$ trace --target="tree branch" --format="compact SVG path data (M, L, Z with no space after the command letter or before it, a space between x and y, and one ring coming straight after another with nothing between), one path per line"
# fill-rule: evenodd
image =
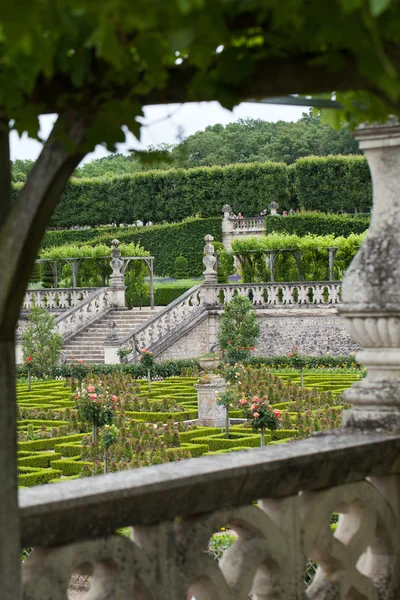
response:
M0 296L0 335L5 339L12 339L19 314L20 308L30 275L46 226L71 174L85 154L79 148L85 138L86 126L83 118L72 113L65 113L60 115L52 131L15 204L14 204L0 230L0 271L1 275Z

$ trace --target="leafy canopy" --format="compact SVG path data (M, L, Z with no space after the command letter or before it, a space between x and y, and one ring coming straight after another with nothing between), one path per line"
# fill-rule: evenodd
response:
M229 108L243 99L291 93L337 92L337 96L344 104L344 115L353 121L386 117L389 112L398 113L400 90L400 32L399 28L400 4L394 0L336 0L327 3L316 0L289 0L285 2L248 0L136 0L135 4L127 0L66 0L59 2L48 0L22 0L16 3L1 3L0 11L0 106L19 132L26 130L33 136L38 135L38 114L73 110L87 116L91 124L86 140L88 150L101 141L111 148L125 139L122 124L139 136L142 105L154 103L217 100Z

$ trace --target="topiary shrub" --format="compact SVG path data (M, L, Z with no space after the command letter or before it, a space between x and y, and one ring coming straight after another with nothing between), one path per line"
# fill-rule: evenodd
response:
M176 279L183 279L188 278L188 263L187 259L183 256L179 256L175 258L174 269L174 274Z

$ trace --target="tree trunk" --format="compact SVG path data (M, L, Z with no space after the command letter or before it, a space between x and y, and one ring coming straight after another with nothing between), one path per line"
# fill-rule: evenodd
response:
M20 543L19 520L17 493L17 450L16 427L15 348L15 339L1 339L0 341L0 380L1 384L0 405L0 471L1 475L0 498L0 568L1 596L2 600L16 600L20 598Z
M261 447L265 447L265 427L262 427L261 430L261 438L260 445Z
M151 378L150 369L148 369L147 372L148 389L149 393L151 390Z
M230 422L229 411L228 407L226 407L226 438L229 439L230 426Z
M108 455L106 450L104 453L104 474L107 474L108 472Z
M97 424L94 420L92 423L92 442L95 443L97 442Z
M300 371L300 381L301 387L303 390L304 386L304 375L303 368L301 368Z
M31 389L31 369L29 365L28 367L28 390L30 393Z

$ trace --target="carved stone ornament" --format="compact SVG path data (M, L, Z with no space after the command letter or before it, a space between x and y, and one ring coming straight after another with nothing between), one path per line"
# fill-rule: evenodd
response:
M123 261L121 258L121 252L119 248L120 241L115 238L112 242L111 258L110 265L112 269L111 282L111 286L120 286L124 284L123 265Z
M213 236L208 234L204 238L205 243L204 250L203 264L204 264L206 268L204 272L203 271L205 282L210 283L212 282L215 283L217 282L217 273L214 268L217 260L214 254L215 250L212 244L214 240Z
M351 335L364 349L356 355L356 360L367 367L367 377L344 393L345 400L353 404L353 408L345 414L345 424L352 427L382 428L400 431L400 177L400 127L397 121L393 120L385 125L361 126L355 136L366 155L371 172L373 185L373 208L370 228L363 244L349 268L344 279L342 295L343 303L340 312Z

